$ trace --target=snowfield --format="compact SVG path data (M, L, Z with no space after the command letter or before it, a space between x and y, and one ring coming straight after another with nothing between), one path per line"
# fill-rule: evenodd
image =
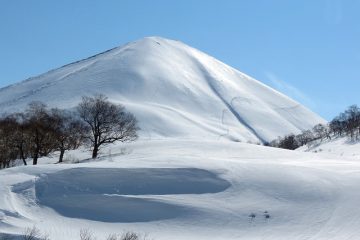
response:
M327 239L357 239L360 227L360 210L357 206L360 199L360 165L358 161L346 159L323 157L317 154L283 150L243 143L168 139L166 140L146 140L124 145L116 145L104 150L101 158L95 162L87 160L77 164L45 164L34 167L19 167L0 171L1 191L0 207L1 231L14 234L22 232L24 228L35 225L43 231L50 234L51 239L78 239L79 229L87 228L94 230L99 238L111 233L119 233L130 230L148 234L155 239ZM79 151L67 154L89 157L91 153ZM53 159L43 160L48 163L57 161L55 155Z
M180 42L156 37L145 38L54 70L0 90L0 113L22 111L30 101L43 101L51 107L70 109L76 106L83 95L104 94L113 102L122 104L138 118L141 129L139 140L133 143L111 145L103 149L98 159L90 160L90 151L84 149L67 152L65 164L55 164L57 156L39 159L39 166L20 166L0 171L0 233L19 235L28 227L36 226L53 240L79 240L79 229L91 229L99 239L104 239L108 234L132 231L148 235L153 240L212 240L233 239L258 240L358 240L360 235L360 162L350 154L356 147L346 150L348 156L321 154L300 151L290 151L255 145L246 142L262 143L290 133L296 134L325 121L320 117L293 100L250 77L203 53ZM340 143L333 148L345 149Z
M298 149L298 151L311 152L334 158L335 157L350 159L360 160L360 141L350 140L349 137L342 137L340 138L334 138L330 140L326 139L319 141L320 140L315 141L308 146L303 146Z

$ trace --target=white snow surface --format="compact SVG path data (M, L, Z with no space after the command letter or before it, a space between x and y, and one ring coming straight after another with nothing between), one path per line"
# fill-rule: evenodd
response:
M145 234L156 240L242 239L251 240L343 240L358 239L360 226L360 210L358 206L360 199L360 162L356 160L326 157L318 154L300 152L227 141L210 141L166 139L162 140L144 140L124 145L113 145L103 150L102 155L97 161L84 160L77 164L49 164L57 159L41 159L42 165L10 168L0 172L0 233L19 234L25 228L35 225L53 240L78 239L80 229L91 229L99 239L105 239L106 234L133 231ZM77 156L79 160L88 158L91 154L83 149L68 153L67 159Z
M323 119L303 106L269 87L210 56L180 42L159 37L148 37L65 66L19 83L0 89L0 108L2 113L22 110L30 101L42 101L52 107L69 108L75 107L83 95L104 94L113 102L124 104L128 110L135 114L139 121L141 129L140 136L144 138L158 139L163 137L176 138L189 138L226 139L237 141L258 143L269 141L289 133L298 133L303 130L312 128L315 124L324 123Z
M330 139L319 140L312 142L308 145L303 146L297 149L297 151L300 151L316 153L324 156L345 158L348 159L355 159L360 161L360 140L352 140L348 137L334 137Z
M211 57L180 42L156 37L150 37L108 51L95 56L60 68L0 90L0 107L2 113L22 110L30 101L43 101L52 107L71 108L75 107L83 95L103 93L112 101L123 104L139 119L141 130L139 140L133 143L111 145L103 149L97 161L90 160L91 153L86 149L67 152L65 164L55 164L58 155L40 159L38 166L20 166L0 171L0 233L19 235L28 227L36 226L53 240L79 240L79 229L91 229L100 240L110 233L133 231L148 235L152 240L214 240L227 239L262 240L356 240L360 234L360 163L356 158L277 149L238 142L260 142L272 140L278 136L307 129L324 120L293 100Z

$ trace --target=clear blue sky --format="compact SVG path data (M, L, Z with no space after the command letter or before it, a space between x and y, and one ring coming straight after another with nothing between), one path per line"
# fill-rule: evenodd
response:
M330 119L351 104L360 104L360 0L311 0L295 1L271 0L100 0L0 0L0 87L23 80L68 63L146 36L160 36L180 40L209 54L294 98L325 118Z

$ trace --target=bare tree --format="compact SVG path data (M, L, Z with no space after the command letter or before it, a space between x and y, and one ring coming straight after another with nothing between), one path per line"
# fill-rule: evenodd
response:
M107 236L106 240L118 240L119 239L119 235L117 234L111 234Z
M48 235L46 234L42 234L39 229L35 226L31 227L33 228L26 228L24 234L22 235L22 239L25 240L48 240L50 239Z
M314 134L316 139L324 140L322 139L326 136L327 136L328 132L327 134L327 126L326 126L323 124L318 124L314 126L313 131Z
M80 240L94 240L96 239L91 231L87 229L81 229L80 232Z
M296 139L300 146L306 145L308 143L313 140L314 137L311 131L310 130L307 130L303 131L301 132L303 133L296 135Z
M53 134L52 138L53 138L56 150L60 151L59 162L63 161L64 154L66 150L73 150L79 148L84 141L86 132L88 131L88 129L84 122L79 119L75 117L73 113L64 110L56 109L56 108L51 110L50 117L52 121L52 128Z
M22 113L17 113L10 115L6 118L12 122L11 127L11 138L12 146L11 146L16 152L17 150L17 157L21 159L22 160L24 165L27 165L26 159L29 157L29 148L31 144L29 141L28 132L29 134L27 127L25 123L26 122L26 118L24 114Z
M328 124L318 124L311 130L304 131L300 134L295 136L295 140L297 141L300 146L307 144L309 145L316 140L323 141L326 137L329 141L334 137L339 137L348 136L352 140L358 140L360 137L360 108L356 105L352 105L345 111L341 113L337 116ZM294 146L294 142L291 135L280 138L280 137L270 142L270 146L276 147L287 148Z
M358 137L360 130L360 108L356 105L352 105L345 111L346 119L346 130L348 134L351 138L352 140Z
M42 156L46 156L53 151L55 147L53 139L52 130L53 125L52 120L49 114L45 104L38 102L31 102L25 114L26 116L26 120L24 124L27 131L27 135L29 139L30 145L29 150L30 154L33 159L33 165L37 165L38 158Z
M331 133L334 135L339 137L343 135L344 132L345 134L345 129L346 123L345 118L345 114L341 114L333 119L329 124L329 128Z
M22 240L37 240L41 238L41 234L39 229L34 226L31 228L26 228L22 238L24 239Z
M119 141L123 142L136 140L137 136L137 129L138 131L137 121L134 115L125 111L124 106L111 103L104 95L97 95L93 97L83 97L82 100L77 109L80 116L90 128L90 133L87 137L90 141L92 145L92 158L97 158L101 146Z
M279 148L289 149L290 150L294 150L300 146L294 134L289 134L291 135L286 136L279 141Z
M8 155L9 145L9 138L7 133L8 127L7 121L4 119L3 118L0 122L0 169L9 167L10 163L10 160Z
M140 240L140 236L136 233L132 232L128 232L124 233L121 237L121 240Z
M0 119L0 168L6 168L10 167L10 165L11 161L16 160L18 156L18 152L16 148L16 146L14 142L14 138L16 135L17 124L16 120L10 117L7 117L3 119Z

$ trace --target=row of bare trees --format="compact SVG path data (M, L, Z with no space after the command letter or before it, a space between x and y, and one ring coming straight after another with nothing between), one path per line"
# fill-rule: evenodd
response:
M48 109L42 102L33 102L26 108L25 112L15 113L5 117L0 120L0 160L3 168L9 167L12 161L20 158L26 166L27 164L27 159L32 158L33 164L36 165L40 157L46 156L55 151L60 151L60 155L59 162L62 162L65 150L76 149L83 143L87 129L85 125L80 120L76 118L69 112L58 109Z
M329 128L332 133L336 136L339 137L344 136L348 136L352 140L359 140L360 136L360 108L356 105L351 105L345 112L341 113L336 117L329 123Z
M313 127L313 129L304 131L297 135L291 134L284 137L280 137L277 139L269 143L270 146L282 148L289 149L293 150L301 146L307 145L317 141L331 140L332 138L345 137L349 137L350 141L355 141L360 139L360 108L356 105L351 105L348 109L341 113L337 116L331 121L327 124L319 124Z
M102 95L97 95L93 97L83 97L75 111L68 111L55 108L49 109L44 103L38 102L30 103L24 112L14 113L6 116L0 119L0 168L5 168L10 167L15 160L21 159L24 165L27 165L27 160L31 157L33 165L37 164L40 157L47 156L55 151L59 151L59 162L63 161L65 151L76 149L83 145L90 145L93 159L97 157L100 149L104 145L118 141L131 141L137 139L137 119L130 113L126 112L123 106L114 104L108 101L106 97Z

